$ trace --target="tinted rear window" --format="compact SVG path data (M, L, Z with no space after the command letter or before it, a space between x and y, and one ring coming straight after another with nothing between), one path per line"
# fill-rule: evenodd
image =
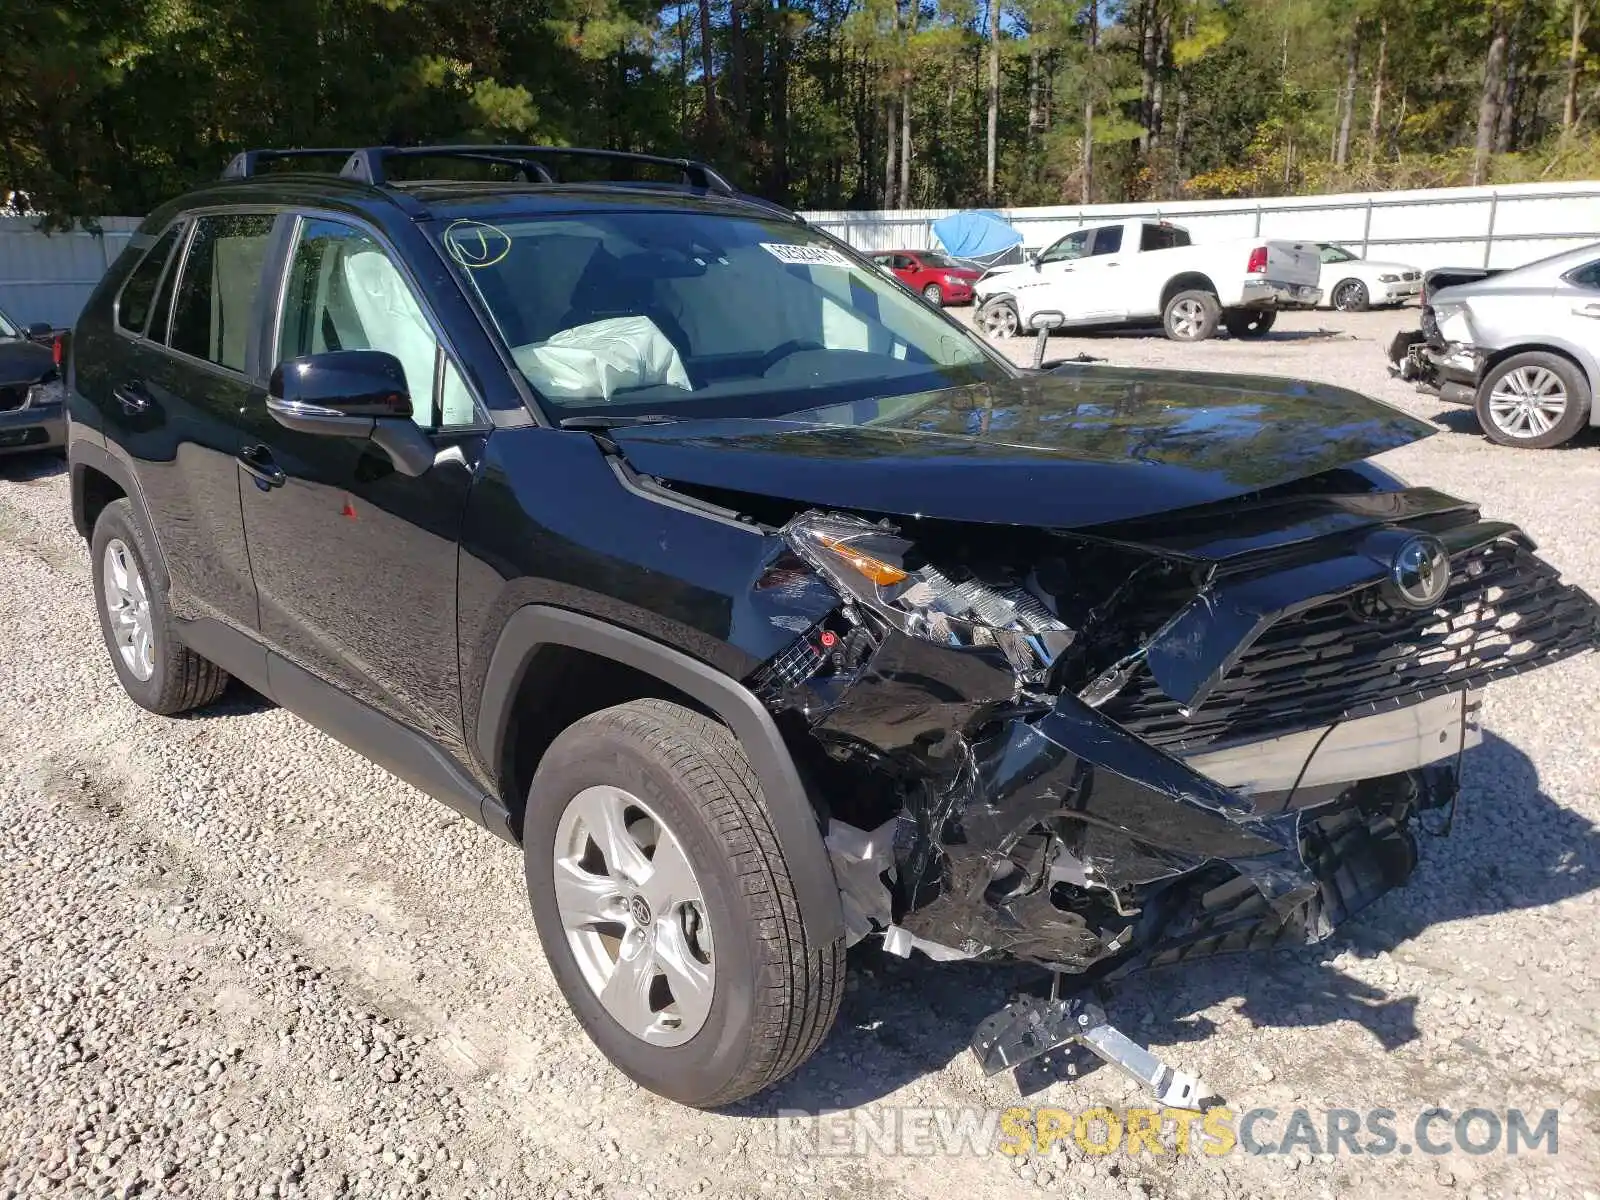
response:
M1191 240L1187 231L1177 227L1161 225L1144 225L1141 234L1141 251L1157 250L1191 245Z
M146 328L161 275L179 235L181 224L171 226L148 252L124 284L117 305L117 323L122 329L135 334L142 334Z
M207 216L199 219L183 266L174 305L169 344L174 349L234 370L244 370L249 331L273 218L268 215Z

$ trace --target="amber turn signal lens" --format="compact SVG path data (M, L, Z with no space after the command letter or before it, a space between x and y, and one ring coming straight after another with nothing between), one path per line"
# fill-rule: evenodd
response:
M817 539L824 547L838 555L860 574L881 587L904 581L908 576L906 571L856 551L846 542L841 539L822 536Z

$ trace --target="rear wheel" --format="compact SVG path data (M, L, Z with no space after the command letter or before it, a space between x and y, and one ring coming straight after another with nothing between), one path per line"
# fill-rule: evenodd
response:
M1370 306L1370 299L1367 287L1360 279L1346 279L1337 284L1332 291L1332 303L1335 308L1344 312L1357 312L1367 310Z
M979 326L985 334L992 338L1016 337L1020 329L1020 321L1014 301L1008 297L1001 297L985 302L979 310L977 316Z
M943 294L938 284L929 283L922 290L922 296L927 302L935 307L940 307L943 303Z
M1171 341L1196 342L1209 339L1215 334L1221 313L1219 301L1212 292L1198 290L1190 290L1177 293L1169 299L1163 314L1163 324L1166 335Z
M834 1021L843 987L844 939L818 946L807 939L790 877L751 765L729 730L707 717L666 701L643 699L587 716L563 732L544 755L530 790L524 834L525 870L535 922L557 981L586 1032L611 1062L645 1088L684 1104L713 1108L752 1095L787 1075L814 1052Z
M97 518L91 540L92 569L99 621L115 672L125 691L137 704L160 715L175 715L215 701L225 689L229 675L179 642L166 596L155 583L149 569L152 555L126 498L108 503Z
M1537 449L1551 448L1572 439L1587 422L1592 396L1587 380L1570 360L1545 352L1528 352L1507 358L1488 373L1477 390L1475 408L1481 425L1489 439L1500 444Z
M1224 325L1232 337L1242 339L1262 337L1269 332L1275 323L1277 313L1275 309L1257 309L1253 310L1236 310L1225 313L1223 319Z

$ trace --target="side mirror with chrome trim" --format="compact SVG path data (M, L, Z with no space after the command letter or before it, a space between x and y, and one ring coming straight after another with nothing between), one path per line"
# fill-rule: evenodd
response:
M403 367L395 356L378 350L340 350L303 356L282 362L274 369L269 382L267 409L275 421L286 428L309 434L371 440L388 454L397 470L409 476L420 476L434 464L435 446L411 419L412 403Z

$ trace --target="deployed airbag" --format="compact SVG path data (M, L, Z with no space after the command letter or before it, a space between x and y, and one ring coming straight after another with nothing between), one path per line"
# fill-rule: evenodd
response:
M677 350L653 321L644 316L608 318L560 331L544 342L513 349L514 360L532 384L547 396L608 401L621 389L666 385L692 391L692 384Z

